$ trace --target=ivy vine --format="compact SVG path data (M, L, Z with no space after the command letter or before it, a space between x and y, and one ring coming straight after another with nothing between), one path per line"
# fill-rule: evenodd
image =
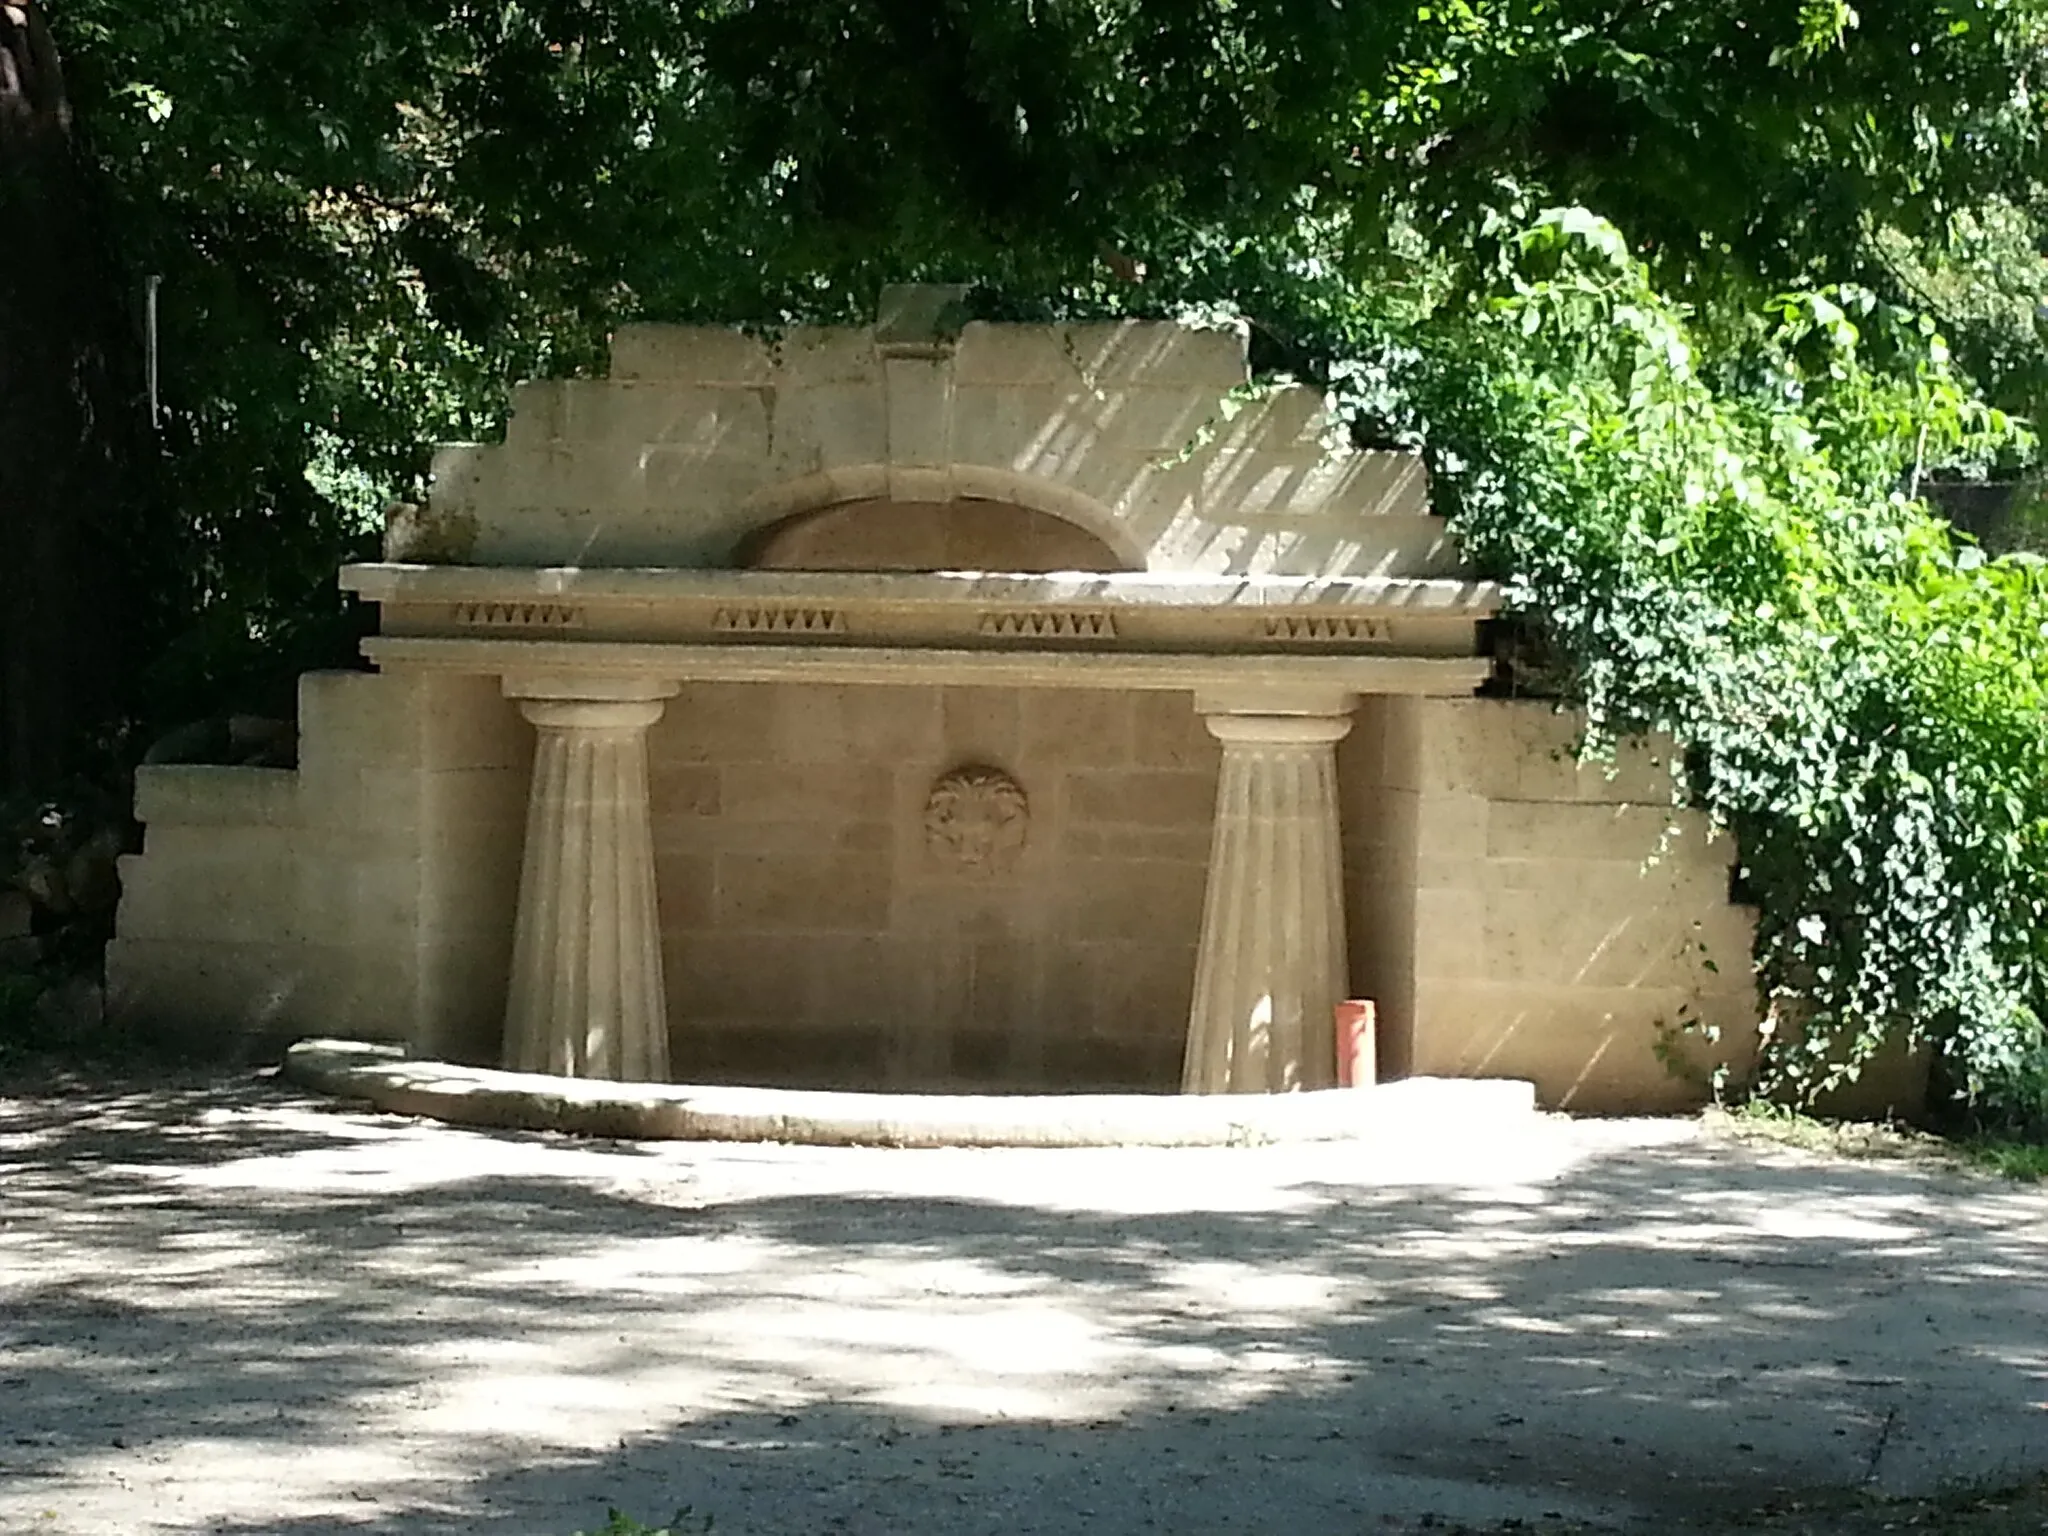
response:
M1489 282L1447 306L1323 312L1333 395L1366 433L1405 435L1427 449L1439 500L1477 565L1506 581L1512 608L1542 621L1596 752L1632 732L1668 732L1684 749L1681 796L1738 835L1742 878L1760 913L1757 965L1769 1006L1757 1088L1805 1099L1855 1077L1888 1040L1932 1047L1953 1093L2008 1122L2044 1119L2048 871L2048 564L2028 553L1989 559L1916 498L1925 473L2028 449L2026 428L1983 403L1956 373L1934 325L1850 286L1780 296L1729 344L1702 337L1608 223L1581 209L1554 209L1501 234Z

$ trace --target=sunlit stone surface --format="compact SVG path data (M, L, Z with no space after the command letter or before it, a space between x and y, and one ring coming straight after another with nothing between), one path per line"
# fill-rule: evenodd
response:
M615 697L571 698L548 696L566 684L517 684L508 687L538 731L505 1032L504 1064L515 1071L659 1082L668 1074L667 1018L649 812L646 730L661 714L667 688L629 683L608 688Z

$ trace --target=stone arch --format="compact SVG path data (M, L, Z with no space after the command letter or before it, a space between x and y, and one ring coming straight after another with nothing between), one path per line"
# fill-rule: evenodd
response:
M1148 567L1144 550L1110 508L1066 487L1012 471L963 466L904 471L873 465L823 472L766 488L749 498L741 510L747 530L734 549L732 563L747 568L886 570L980 569L1031 572L1062 570L1141 571ZM914 477L917 500L901 495L905 478Z
M756 529L736 547L733 563L741 568L816 571L916 572L971 570L1008 573L1107 572L1130 569L1103 540L1073 522L1011 502L958 497L947 501L904 501L868 497L799 513Z

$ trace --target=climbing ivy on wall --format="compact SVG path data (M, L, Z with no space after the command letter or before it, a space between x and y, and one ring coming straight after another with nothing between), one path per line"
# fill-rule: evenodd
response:
M1855 287L1772 296L1737 350L1713 350L1610 225L1580 209L1550 210L1504 237L1489 288L1445 306L1354 332L1337 383L1363 420L1396 421L1425 444L1439 472L1437 495L1477 562L1506 578L1514 606L1539 618L1566 663L1566 693L1586 710L1594 749L1629 731L1669 732L1684 747L1684 793L1738 835L1743 882L1761 914L1758 963L1773 1004L1759 1087L1803 1097L1852 1077L1888 1038L1934 1046L1952 1091L2005 1118L2041 1117L2048 972L2048 564L2029 553L1988 560L1909 493L1928 465L1987 459L2026 448L2026 429L1981 401L1957 374L1933 324Z

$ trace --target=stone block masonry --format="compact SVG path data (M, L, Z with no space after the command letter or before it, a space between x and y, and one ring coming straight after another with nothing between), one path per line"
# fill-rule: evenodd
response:
M1169 1089L1177 1082L1186 1033L1219 752L1187 695L965 687L696 684L683 687L650 735L655 855L662 893L674 1071L677 1077L883 1088L1025 1089L1036 1086ZM976 863L932 830L926 811L935 787L961 767L982 768L1016 786L1023 816L1007 853Z
M1610 1113L1661 1111L1699 1103L1714 1065L1744 1069L1754 1049L1758 1004L1752 976L1753 913L1729 902L1733 839L1710 837L1702 815L1673 808L1668 751L1655 742L1625 743L1615 771L1576 761L1577 722L1538 702L1388 699L1368 704L1346 766L1348 860L1361 897L1354 911L1358 985L1379 1000L1384 1070L1404 1074L1509 1077L1533 1081L1545 1106ZM1678 1032L1689 1020L1721 1029L1721 1047Z
M1383 1080L1414 1073L1527 1078L1566 1108L1656 1108L1697 1097L1699 1082L1666 1072L1659 1034L1689 1018L1751 1026L1747 916L1727 904L1728 849L1670 808L1654 746L1611 776L1568 760L1571 726L1540 710L1471 698L1492 671L1479 637L1500 593L1464 573L1415 455L1351 450L1311 389L1250 389L1242 333L1162 324L960 326L954 289L891 290L875 326L753 336L734 329L628 328L615 339L613 377L522 385L505 443L443 450L428 503L390 518L384 561L344 569L343 587L380 606L368 672L305 679L298 769L147 768L137 786L146 847L130 862L109 974L116 1013L245 1056L306 1033L398 1042L420 1055L582 1076L896 1089L1290 1091L1331 1081L1333 1005L1348 992L1379 1003Z

